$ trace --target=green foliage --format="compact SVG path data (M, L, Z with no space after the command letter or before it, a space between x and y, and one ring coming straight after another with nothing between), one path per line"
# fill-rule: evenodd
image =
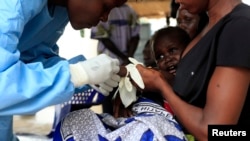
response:
M80 35L83 39L84 37L84 29L81 29L80 31Z
M194 136L190 134L186 134L186 139L187 137L188 141L195 141L195 140Z

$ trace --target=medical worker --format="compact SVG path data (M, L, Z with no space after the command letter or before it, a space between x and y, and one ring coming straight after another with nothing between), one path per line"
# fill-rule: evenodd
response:
M115 7L122 5L127 0L1 0L0 5L0 92L0 141L14 141L19 140L13 135L12 126L13 115L20 114L26 114L33 113L45 107L64 102L70 99L74 92L75 88L79 88L85 84L101 84L102 93L108 93L115 87L119 78L116 74L119 70L119 63L116 59L112 59L105 55L100 55L86 61L80 61L74 64L69 64L69 62L58 55L58 47L56 43L59 38L62 34L69 21L74 29L89 28L96 25L100 21L106 21L110 10Z

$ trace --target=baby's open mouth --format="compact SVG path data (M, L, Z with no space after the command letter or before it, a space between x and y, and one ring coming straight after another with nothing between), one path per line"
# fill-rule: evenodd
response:
M167 71L172 74L175 75L177 66L178 65L172 64L167 67Z

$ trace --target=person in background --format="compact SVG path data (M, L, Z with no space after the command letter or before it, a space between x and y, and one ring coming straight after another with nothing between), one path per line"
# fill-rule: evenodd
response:
M176 117L183 127L198 140L208 140L208 129L208 125L227 125L250 126L250 91L249 87L250 81L250 50L249 46L250 42L248 38L250 34L250 7L242 3L241 0L181 0L175 0L180 3L180 7L187 10L191 13L196 14L206 11L209 17L209 24L191 41L182 54L180 62L177 69L173 86L166 82L164 76L158 71L144 67L141 64L136 66L142 77L145 85L144 91L156 91L161 93L172 109Z
M91 38L94 39L98 40L97 53L97 54L104 53L113 58L116 58L120 60L120 64L121 64L125 65L129 63L128 58L129 57L133 57L138 45L140 38L140 29L139 18L137 14L129 5L125 4L122 5L122 6L112 9L108 17L108 18L107 22L102 22L102 21L96 26L91 28ZM113 91L108 98L106 98L102 104L102 106L103 112L108 113L112 113L112 104L111 99L113 95L114 91Z
M172 18L176 19L177 9L178 11L179 5L179 4L174 1L176 0L171 0L170 7L170 13L168 14L166 14L166 25L169 26L170 26L170 18Z
M121 6L113 9L112 9L108 17L108 18L107 22L102 22L102 21L96 26L91 28L91 38L94 39L98 40L98 44L97 51L98 54L103 53L107 54L111 57L119 59L121 63L126 65L129 61L128 62L128 57L133 57L138 45L140 38L140 29L139 18L137 14L129 5L125 4Z
M127 0L48 0L38 1L0 0L0 53L2 58L0 62L0 73L1 77L0 82L0 133L0 141L14 141L19 140L13 135L12 126L13 115L33 113L48 106L58 104L70 100L76 88L80 88L86 84L100 84L100 90L104 93L109 93L113 87L116 87L119 80L119 76L115 74L119 71L119 61L104 54L98 56L85 61L81 61L71 64L66 60L58 55L58 47L56 43L62 34L69 21L73 28L77 30L97 25L99 21L106 21L109 13L112 8L122 5Z
M190 36L191 38L192 39L201 32L204 27L208 24L208 16L206 12L202 12L198 14L194 14L190 13L185 9L181 8L178 8L176 17L177 25L178 26L185 30Z
M126 141L127 140L131 140L135 141L152 139L153 140L186 140L185 136L179 124L175 120L171 110L166 101L164 102L162 98L156 99L156 97L162 95L155 93L150 95L151 97L139 96L137 101L131 104L131 112L123 111L118 108L119 111L114 112L119 116L112 116L108 113L96 114L88 109L84 109L72 112L66 116L58 126L55 133L54 141L67 140L115 140L117 139ZM152 39L152 48L157 64L159 70L163 71L166 75L175 75L175 67L178 63L182 52L190 41L190 37L184 30L178 27L167 27L159 30L155 33Z
M153 53L151 49L151 45L150 43L151 39L147 40L147 41L144 46L143 53L143 64L148 67L156 67L156 63L154 58Z

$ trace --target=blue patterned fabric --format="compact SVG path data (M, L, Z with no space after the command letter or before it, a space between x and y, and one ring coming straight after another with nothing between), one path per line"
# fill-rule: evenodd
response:
M159 105L149 100L145 100L141 101L139 100L135 105L134 103L132 110L135 116L128 118L115 118L109 114L97 114L89 109L84 109L73 112L66 116L56 129L56 134L54 137L54 141L92 141L187 141L186 137L177 121L173 117L169 112Z

